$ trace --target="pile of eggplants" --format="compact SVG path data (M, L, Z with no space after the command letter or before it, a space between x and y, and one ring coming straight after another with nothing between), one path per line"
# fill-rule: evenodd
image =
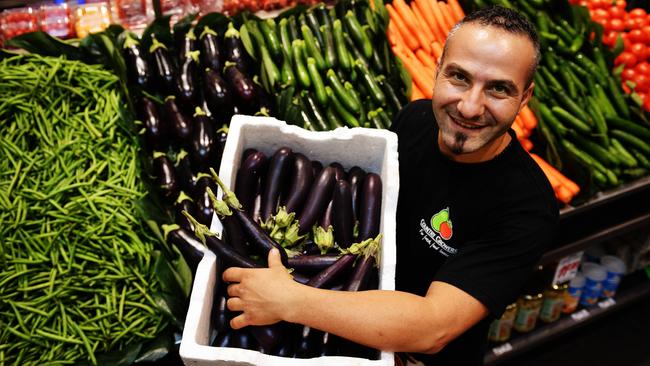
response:
M265 90L253 80L257 79L252 73L252 63L231 20L220 14L211 15L222 21L217 25L201 20L193 26L189 20L185 29L175 26L173 32L157 20L145 30L141 39L129 31L120 34L120 45L126 67L130 93L141 127L145 158L145 166L155 192L169 213L175 224L163 226L167 240L178 247L194 272L202 256L202 247L192 231L194 227L181 212L188 211L201 223L210 225L214 209L207 193L209 187L216 192L216 186L208 173L210 168L218 169L227 136L227 127L232 116L237 113L246 114L266 113L271 108Z
M221 238L212 235L204 237L207 247L216 253L221 263L220 270L233 266L248 268L265 267L270 248L280 248L282 262L291 269L294 280L312 287L345 291L358 291L378 288L377 256L379 251L382 195L382 181L379 175L356 166L347 170L339 163L335 162L325 165L285 146L278 149L270 156L255 149L244 150L238 169L234 193L213 173L214 182L225 192L220 202L209 192L223 229ZM262 327L250 327L234 331L228 325L233 315L226 308L226 286L218 285L212 315L213 335L212 346L246 348L277 356L303 358L338 355L377 359L380 352L305 326L285 323Z

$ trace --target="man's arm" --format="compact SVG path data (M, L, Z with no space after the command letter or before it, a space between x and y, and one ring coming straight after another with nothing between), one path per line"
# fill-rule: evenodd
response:
M489 314L487 308L472 296L453 286L443 282L433 282L424 297L404 292L379 290L356 292L332 291L312 288L293 281L287 271L282 265L277 251L270 251L269 256L269 269L250 269L232 268L224 271L223 280L234 283L228 287L228 307L234 311L244 312L231 320L231 326L236 329L249 325L261 325L274 323L282 320L302 324L343 337L364 345L383 350L424 353L437 353L447 344Z

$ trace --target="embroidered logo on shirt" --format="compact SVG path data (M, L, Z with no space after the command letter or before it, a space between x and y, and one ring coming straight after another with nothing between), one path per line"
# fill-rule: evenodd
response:
M425 219L421 219L420 224L420 234L425 242L432 248L436 250L441 254L447 257L457 253L457 249L445 243L445 240L449 240L453 235L453 228L451 220L449 216L449 208L445 208L432 216L428 224Z
M452 222L449 217L449 208L445 208L432 216L431 221L431 226L435 232L440 234L440 236L445 240L450 240L453 234L452 227Z

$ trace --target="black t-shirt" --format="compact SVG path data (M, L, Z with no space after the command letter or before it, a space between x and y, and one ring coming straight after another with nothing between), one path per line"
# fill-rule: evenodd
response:
M414 355L428 365L482 365L487 339L487 330L491 320L500 316L506 306L514 301L553 236L558 217L558 208L552 188L541 170L520 145L511 129L512 142L495 158L482 163L460 163L450 160L441 153L437 142L438 129L430 100L420 100L402 108L391 128L398 136L400 187L397 211L397 260L396 289L424 296L433 280L446 282L468 293L487 307L490 315L446 346L442 351L434 355Z

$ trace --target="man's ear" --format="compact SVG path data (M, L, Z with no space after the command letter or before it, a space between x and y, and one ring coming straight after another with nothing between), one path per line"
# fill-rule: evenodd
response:
M520 110L526 106L533 95L533 93L535 85L534 81L532 81L528 88L524 91L522 100L519 108Z

